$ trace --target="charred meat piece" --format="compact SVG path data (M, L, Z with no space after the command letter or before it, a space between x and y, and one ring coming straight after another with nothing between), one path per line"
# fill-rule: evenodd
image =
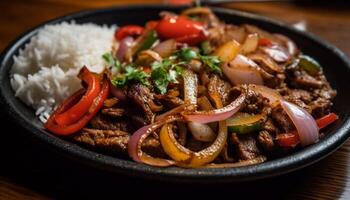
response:
M323 84L323 82L310 75L306 72L302 70L300 70L294 72L294 75L291 82L290 82L294 87L299 88L309 89L312 88L321 88Z
M330 100L322 98L318 98L318 99L314 101L311 103L310 104L311 113L314 118L319 118L325 115L330 112L330 109L333 104L332 103Z
M289 95L285 95L284 98L288 101L293 103L307 110L310 110L310 107L307 105L312 101L312 97L310 93L311 92L309 92L305 90L299 89L287 89L287 94Z
M123 131L117 130L106 130L92 129L84 128L82 131L73 137L74 140L89 146L98 148L102 150L106 150L110 152L115 153L127 154L127 147L130 137L129 133ZM158 140L151 137L146 139L142 145L142 149L146 152L153 155L158 156L164 156L164 153Z
M108 115L112 117L120 117L124 115L125 111L124 109L118 108L105 108L101 110L102 113L106 115Z
M117 130L106 130L92 129L84 128L81 132L73 137L73 139L79 142L90 146L97 147L104 150L107 150L114 153L121 153L126 154L127 150L127 145L129 138L129 137L128 133L123 131Z
M183 104L185 102L182 99L176 96L174 96L167 94L161 95L163 94L158 94L160 95L155 95L155 98L161 102L162 104L163 105L168 108L174 108L179 106Z
M242 160L247 160L255 158L259 156L260 154L260 152L257 146L256 141L251 135L238 135L235 133L234 132L231 136L231 140L235 147L238 154L239 159Z
M269 118L268 118L263 126L263 129L274 136L279 132L278 128L274 125L273 121Z
M117 119L113 117L107 116L102 114L98 114L90 121L88 127L95 128L93 129L110 130L120 130L122 131L131 132L135 131L132 125L124 119Z
M275 145L274 144L273 138L269 132L265 130L261 131L260 131L258 136L257 139L259 143L263 148L266 152L270 152L273 151Z
M286 112L285 112L281 106L277 106L273 108L271 114L272 119L276 122L281 131L285 132L286 133L291 131L295 129L295 128L292 121L290 119Z
M240 86L236 86L231 89L230 94L233 96L237 96L243 91L245 91L247 95L244 106L241 109L242 112L253 113L262 113L264 109L265 108L269 107L269 104L268 99L265 98L261 95L257 93L250 89L249 88L247 85L242 85Z
M159 111L163 108L162 107L157 105L153 102L154 96L152 92L147 87L140 84L132 84L128 90L127 95L130 100L138 107L143 111L148 123L151 123L155 114L153 113Z

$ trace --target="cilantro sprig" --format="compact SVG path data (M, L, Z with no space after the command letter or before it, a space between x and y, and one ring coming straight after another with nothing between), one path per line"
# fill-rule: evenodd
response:
M151 64L152 68L152 70L151 77L155 85L156 90L160 93L162 94L166 93L169 83L177 83L177 77L182 74L182 68L177 64L173 62L175 60L169 59L164 59L161 61L155 61L155 62Z
M112 80L111 81L112 84L117 87L121 88L127 85L132 82L137 82L147 86L149 85L148 77L149 79L150 75L143 71L139 69L133 67L129 65L125 67L125 73L119 75Z
M104 54L103 53L102 57L109 66L114 67L119 71L121 70L122 66L121 62L116 58L111 54L113 53L108 52Z
M219 74L223 73L221 71L220 64L221 62L218 56L202 55L199 53L189 48L183 48L176 53L174 54L179 58L184 61L187 62L191 61L193 59L199 59L205 66L210 72L213 72Z

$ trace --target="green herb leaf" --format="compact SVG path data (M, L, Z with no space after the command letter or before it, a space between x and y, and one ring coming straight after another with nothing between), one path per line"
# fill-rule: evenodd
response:
M116 58L113 57L112 53L108 52L104 54L103 53L102 57L108 65L112 67L116 67L118 71L121 69L121 65L120 61Z
M121 88L130 83L131 82L135 82L140 83L144 85L149 85L149 83L147 79L149 78L149 75L143 71L135 68L131 66L127 66L125 69L126 73L118 76L111 81L114 86Z
M220 59L216 56L206 56L200 55L200 58L201 60L205 65L209 71L220 74L223 72L221 72L220 63L221 63Z
M151 77L156 87L156 89L159 93L164 94L167 92L167 87L169 83L177 83L177 78L182 72L181 67L176 64L173 63L171 59L165 59L161 61L157 61L153 63L152 64L152 70Z

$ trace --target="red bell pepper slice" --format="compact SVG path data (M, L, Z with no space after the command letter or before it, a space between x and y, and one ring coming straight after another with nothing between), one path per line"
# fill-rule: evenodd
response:
M75 122L81 118L88 110L94 100L100 92L101 88L100 83L100 79L98 75L93 73L88 70L86 66L84 66L80 72L79 76L80 76L83 81L88 84L88 88L86 93L85 94L80 100L80 101L70 108L64 112L56 115L55 120L56 123L60 125L67 125Z
M292 148L299 144L300 142L299 136L296 130L289 133L285 133L277 135L276 140L279 145L283 147ZM338 115L337 115L334 113L330 113L316 120L317 126L318 124L319 129L322 129L326 127L338 119L339 119Z
M142 26L134 25L126 25L116 30L115 34L115 38L119 41L128 36L136 36L140 35L144 32L144 28Z
M109 94L110 86L109 82L108 80L104 80L102 86L102 90L94 100L87 113L83 116L76 122L72 124L68 125L59 125L55 123L55 119L56 115L63 112L68 109L78 101L84 93L85 90L83 89L80 90L74 94L65 101L57 108L44 125L44 127L55 134L59 135L63 135L66 136L75 133L83 128L97 113L102 107L104 102L107 98Z
M155 29L159 22L157 21L152 20L147 22L145 27L147 28L145 29Z
M316 120L317 126L318 124L319 129L322 129L326 127L338 119L339 119L338 115L337 115L334 113L330 113Z
M193 45L205 40L207 37L205 32L204 25L200 22L191 20L184 16L167 16L160 20L159 22L155 29L160 36L161 37L165 39L168 39L173 38L180 42L187 43Z
M272 41L266 38L261 38L261 40L260 38L258 42L259 46L271 46L272 45Z

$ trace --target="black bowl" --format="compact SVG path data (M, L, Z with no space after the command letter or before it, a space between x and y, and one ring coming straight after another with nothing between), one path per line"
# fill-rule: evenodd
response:
M326 130L327 134L319 143L307 147L287 156L252 166L224 169L184 169L175 167L167 168L154 167L98 153L87 149L53 135L43 129L42 125L34 115L34 111L23 104L20 100L16 98L10 86L9 71L13 63L12 55L17 55L20 48L24 47L31 37L36 34L41 27L46 24L53 24L65 21L74 20L78 23L93 22L99 24L117 24L121 26L127 24L143 24L148 20L157 19L160 11L166 10L178 12L183 8L162 6L134 6L130 7L119 7L81 12L59 18L41 25L22 35L5 50L0 58L1 63L0 74L0 95L2 102L2 109L6 111L9 117L26 129L28 134L33 135L59 152L72 158L103 169L122 174L161 180L197 182L201 181L210 182L238 181L258 179L284 174L301 168L316 162L333 152L343 144L350 135L350 93L346 91L350 84L348 77L350 76L350 63L347 57L338 49L308 33L300 31L276 21L260 16L237 11L219 8L213 8L214 12L225 22L238 24L247 23L256 25L271 32L283 33L296 42L302 51L316 58L322 64L325 73L332 86L337 90L338 94L334 102L333 109L341 118Z

